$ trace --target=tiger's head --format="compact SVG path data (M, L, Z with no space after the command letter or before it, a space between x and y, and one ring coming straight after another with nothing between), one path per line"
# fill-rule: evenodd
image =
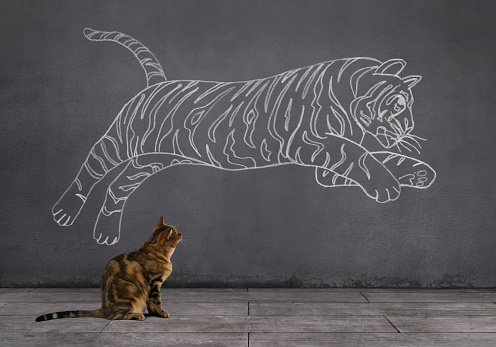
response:
M397 146L401 151L400 146L406 149L419 151L420 147L417 136L411 134L414 127L414 121L412 113L413 97L411 89L421 80L421 76L408 76L403 78L399 76L406 64L402 59L393 59L385 62L378 67L371 70L361 76L357 82L357 96L351 104L351 113L363 131L374 136L384 148L391 148Z

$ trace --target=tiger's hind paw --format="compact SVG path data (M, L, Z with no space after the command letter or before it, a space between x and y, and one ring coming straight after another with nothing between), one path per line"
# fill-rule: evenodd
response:
M97 243L102 244L112 245L118 242L120 238L120 230L122 214L122 209L120 210L109 212L104 204L99 214L95 223L93 236Z
M64 209L60 209L56 212L53 212L56 210L52 210L53 218L55 222L61 226L71 226L76 218L78 216L74 216L68 215Z
M54 221L61 226L68 226L72 225L75 220L78 216L86 201L86 196L82 195L73 182L71 186L63 195L52 208L52 213Z

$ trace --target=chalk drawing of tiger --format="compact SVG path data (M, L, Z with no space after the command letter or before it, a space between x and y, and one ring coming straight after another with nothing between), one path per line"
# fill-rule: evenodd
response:
M405 151L420 153L420 138L411 133L414 127L412 87L420 81L420 76L399 77L406 63L400 59L392 59L384 62L364 57L338 59L296 69L265 78L235 82L223 82L192 80L167 80L162 67L154 55L143 44L127 35L117 32L98 31L86 28L83 33L89 40L116 42L131 51L139 61L146 74L147 87L125 104L106 133L94 144L74 180L52 209L54 220L61 226L70 226L79 214L93 188L107 173L115 168L118 173L106 192L106 197L96 221L93 236L101 244L114 244L119 240L122 216L126 202L131 195L146 179L160 171L175 165L202 165L227 170L257 169L287 164L294 164L314 168L317 183L325 187L359 186L368 197L382 203L395 200L399 197L402 187L427 188L435 181L436 173L428 164L401 153ZM371 152L362 146L365 136L372 136L383 147L383 151Z

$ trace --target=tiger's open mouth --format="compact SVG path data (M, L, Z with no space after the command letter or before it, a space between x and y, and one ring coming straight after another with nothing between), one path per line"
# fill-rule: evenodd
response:
M397 147L400 153L402 149L406 150L410 152L415 151L420 154L421 146L420 141L427 141L422 138L415 135L411 134L413 128L409 128L405 130L389 122L388 122L393 130L388 130L385 126L381 126L377 128L375 136L383 147L388 148Z
M390 148L396 145L400 139L401 137L396 133L390 130L386 129L386 127L385 126L381 126L377 128L376 133L376 137L382 145L386 148Z

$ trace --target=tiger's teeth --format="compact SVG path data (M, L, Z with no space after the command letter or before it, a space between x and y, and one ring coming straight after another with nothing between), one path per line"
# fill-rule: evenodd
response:
M381 112L380 113L378 117L378 120L382 122L384 115L385 114L389 111L385 110Z

